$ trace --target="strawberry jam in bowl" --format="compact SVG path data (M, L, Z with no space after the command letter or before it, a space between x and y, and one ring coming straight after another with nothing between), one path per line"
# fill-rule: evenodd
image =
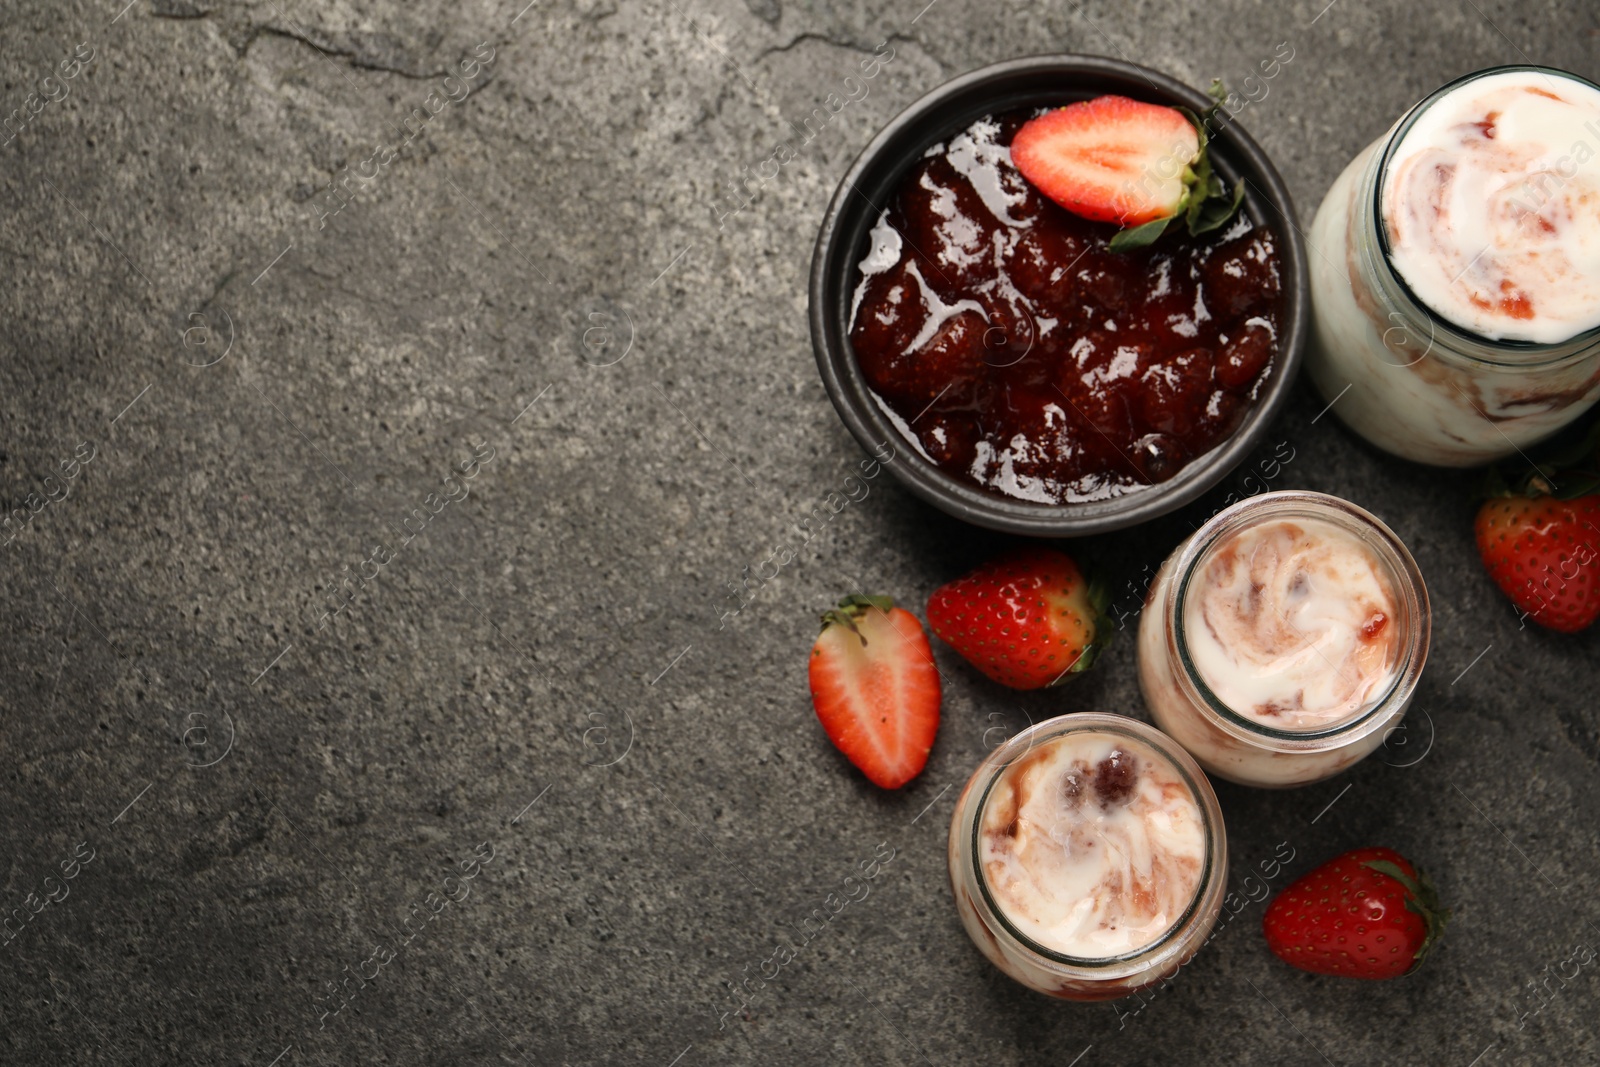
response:
M1119 253L1108 248L1117 226L1079 217L1046 198L1012 164L1008 148L1038 109L1022 109L976 122L947 143L932 146L875 225L856 295L850 339L866 381L926 457L960 480L1021 500L1057 505L1108 499L1169 479L1232 432L1257 400L1279 351L1282 277L1273 231L1239 216L1208 235L1171 234L1151 247Z
M1125 528L1176 508L1202 494L1249 452L1287 396L1306 332L1306 268L1287 193L1264 154L1205 95L1146 69L1094 56L1054 56L1007 62L955 80L912 106L874 140L843 181L821 229L811 280L812 338L825 385L847 426L868 449L896 448L891 468L916 493L959 518L995 529L1046 537Z

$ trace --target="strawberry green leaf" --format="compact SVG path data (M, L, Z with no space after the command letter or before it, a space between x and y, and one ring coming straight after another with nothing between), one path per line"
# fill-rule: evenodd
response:
M1108 613L1111 601L1110 588L1101 575L1095 574L1089 578L1086 590L1088 605L1094 613L1093 628L1089 641L1069 669L1051 683L1052 686L1061 684L1071 677L1088 670L1094 665L1099 656L1112 641L1115 631Z
M1441 906L1435 887L1429 878L1418 869L1414 879L1397 865L1387 860L1369 860L1363 865L1398 882L1406 891L1405 908L1421 917L1425 924L1426 932L1423 941L1414 954L1412 970L1419 965L1437 942L1451 918L1451 911Z
M1104 646L1100 644L1092 644L1084 649L1069 670L1051 684L1052 687L1060 684L1067 679L1092 668Z
M869 596L857 594L853 594L844 598L840 603L840 608L862 610L869 608L876 608L886 613L894 608L894 600L889 596Z
M1509 484L1498 466L1491 465L1486 470L1480 489L1480 496L1485 499L1491 499L1513 495Z
M842 599L837 607L824 613L821 618L822 629L826 630L831 626L841 626L857 633L864 647L867 643L865 635L861 634L856 623L868 609L878 609L886 614L895 607L893 598L885 596L871 596L852 594Z
M1109 250L1118 253L1131 251L1148 246L1161 236L1167 227L1177 216L1168 216L1134 227L1121 230L1108 243Z
M1576 466L1587 460L1595 459L1600 448L1600 420L1596 420L1582 436L1572 439L1563 446L1548 448L1541 457L1540 466L1560 468Z
M1242 180L1236 183L1231 198L1208 198L1203 201L1199 208L1197 221L1191 221L1189 227L1191 233L1197 236L1217 229L1229 220L1238 210L1242 202L1244 193L1244 184ZM1190 216L1194 220L1194 212Z
M1593 495L1600 490L1600 473L1590 472L1570 472L1561 478L1555 494L1559 500L1573 500L1583 496Z
M1198 138L1199 148L1203 152L1209 142L1209 132L1206 119L1211 113L1211 108L1206 112L1205 116L1197 114L1190 108L1179 106L1175 108L1194 126Z
M1090 604L1100 618L1104 618L1111 602L1110 588L1102 576L1096 573L1089 579L1086 592Z
M1186 192L1174 215L1120 231L1108 243L1112 252L1128 252L1149 246L1164 233L1172 220L1181 217L1189 233L1197 236L1216 230L1234 216L1242 203L1244 191L1243 181L1237 182L1230 193L1223 178L1214 171L1209 154L1211 126L1228 94L1219 79L1214 79L1207 93L1215 102L1200 115L1185 106L1177 108L1194 127L1199 143L1198 153L1184 174Z
M1191 233L1199 232L1195 228L1215 184L1219 181L1213 172L1209 155L1205 149L1206 141L1202 126L1196 125L1200 132L1202 148L1198 158L1192 168L1195 174L1195 181L1190 191L1185 223Z
M1361 865L1387 876L1400 883L1411 897L1420 897L1422 890L1418 882L1397 865L1387 860L1368 860Z
M1557 499L1568 501L1593 494L1600 489L1600 419L1596 419L1581 433L1570 427L1553 441L1533 450L1531 458L1525 455L1512 469L1518 473L1509 478L1501 467L1488 467L1479 492L1483 498L1552 496Z

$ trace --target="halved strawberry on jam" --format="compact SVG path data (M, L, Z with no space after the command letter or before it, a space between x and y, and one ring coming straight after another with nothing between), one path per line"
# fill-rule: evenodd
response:
M1187 191L1182 175L1197 159L1201 146L1195 126L1178 110L1113 95L1075 103L1030 120L1019 130L1011 146L1012 160L1024 176L1052 200L1083 218L1134 226L1177 214Z
M1123 228L1109 244L1113 251L1126 251L1152 243L1173 219L1183 217L1191 233L1198 234L1217 228L1238 209L1244 189L1239 182L1230 194L1221 178L1213 173L1207 154L1206 125L1216 106L1203 119L1188 110L1152 104L1110 94L1052 110L1022 125L1009 148L1013 163L1028 181L1064 209L1091 220L1115 223ZM1212 97L1219 98L1220 86L1214 83Z

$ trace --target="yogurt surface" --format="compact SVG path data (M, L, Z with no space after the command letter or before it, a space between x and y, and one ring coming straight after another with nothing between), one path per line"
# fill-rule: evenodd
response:
M1081 959L1103 959L1133 952L1160 939L1182 919L1200 886L1207 850L1203 817L1196 797L1170 762L1144 743L1115 733L1086 730L1058 735L1007 766L993 787L978 822L981 869L995 903L1017 929L1045 948Z
M1434 101L1418 117L1395 148L1381 178L1380 201L1394 267L1419 299L1444 318L1485 339L1555 344L1600 326L1600 89L1554 71L1508 71L1471 80Z
M1224 535L1196 564L1181 606L1185 640L1197 673L1214 694L1236 714L1272 728L1289 731L1322 729L1354 718L1385 695L1395 677L1403 639L1392 581L1377 553L1360 538L1326 520L1307 518L1271 519Z

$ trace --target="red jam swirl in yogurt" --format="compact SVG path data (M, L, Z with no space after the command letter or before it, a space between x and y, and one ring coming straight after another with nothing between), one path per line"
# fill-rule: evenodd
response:
M1207 847L1204 819L1194 794L1169 761L1135 739L1110 733L1079 731L1054 737L1012 763L996 782L980 816L980 860L992 900L1014 927L1043 948L1079 959L1104 959L1134 952L1160 939L1183 918L1201 883Z
M1396 674L1403 643L1392 583L1376 553L1358 537L1321 519L1274 519L1239 530L1218 543L1199 564L1184 597L1184 633L1191 660L1204 683L1234 713L1274 729L1294 731L1325 728L1353 718L1386 694Z
M1477 335L1494 340L1555 344L1600 326L1600 90L1570 77L1555 78L1539 71L1510 71L1480 77L1445 95L1423 110L1392 152L1382 177L1381 204L1391 263L1418 299L1444 318Z

